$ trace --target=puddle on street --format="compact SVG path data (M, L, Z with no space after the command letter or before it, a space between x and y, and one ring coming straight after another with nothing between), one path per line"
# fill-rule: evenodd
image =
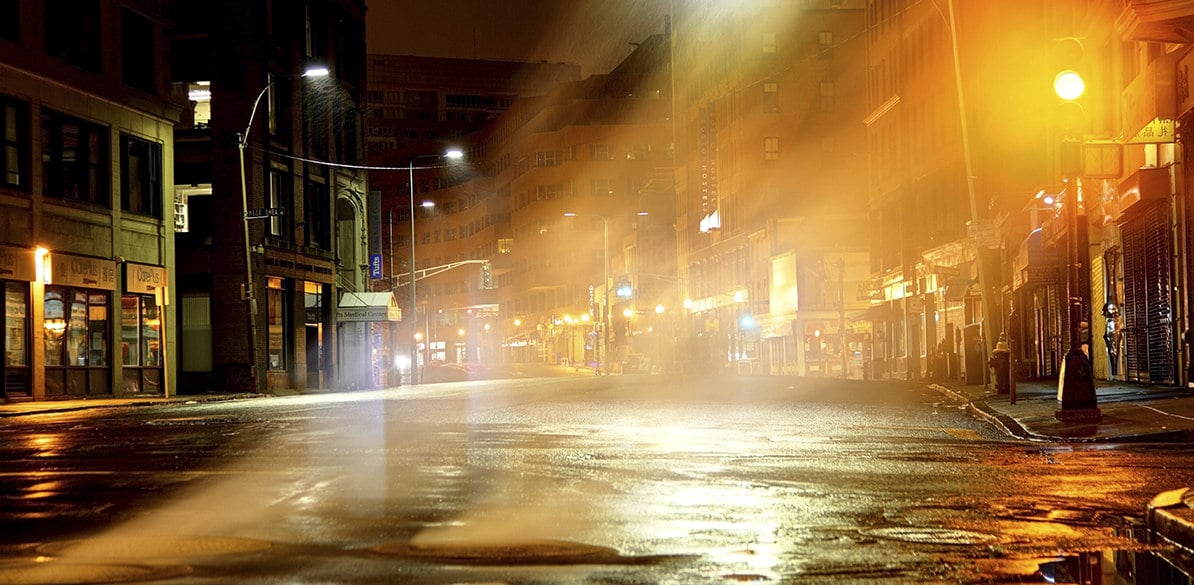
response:
M995 583L1042 583L1092 585L1193 585L1194 557L1190 551L1172 545L1150 543L1148 530L1143 527L1126 527L1116 531L1117 535L1140 543L1140 547L1132 550L1105 550L1064 553L1049 558L1029 559L1001 559L997 561L1001 567L993 572L1005 573L1012 572L1021 575L990 582Z

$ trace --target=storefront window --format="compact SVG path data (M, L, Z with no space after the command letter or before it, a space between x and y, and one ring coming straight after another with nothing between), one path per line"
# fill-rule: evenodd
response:
M87 294L81 291L74 291L70 305L70 315L66 333L67 341L66 345L67 355L67 364L74 366L87 366Z
M138 332L139 325L140 305L139 297L126 295L122 297L121 326L122 333L121 338L122 364L128 366L135 366L140 365L140 336Z
M47 286L45 294L44 318L46 366L108 366L108 293L54 286ZM23 345L25 323L23 319L14 318L14 311L24 312L24 292L10 287L7 293L8 322L7 327L8 350L11 358L13 347L12 340L17 334L21 336L21 359L25 360Z
M285 370L287 366L285 355L285 339L287 318L286 297L283 278L270 277L268 281L267 302L268 337L268 369L273 370Z
M47 366L64 366L63 342L67 326L66 315L65 291L59 287L47 287L45 294L44 315L44 325L45 333L44 340Z
M23 366L28 365L28 360L26 344L27 336L27 294L22 286L11 283L6 285L5 294L5 363L9 366Z
M122 364L128 366L160 367L162 363L161 331L160 310L152 297L140 295L123 295L122 300Z
M143 365L154 367L161 365L161 345L159 309L150 298L142 298L141 326L142 338L142 349Z
M89 297L88 318L88 328L89 350L88 361L90 366L104 367L109 364L108 321L108 295L101 293L91 293Z

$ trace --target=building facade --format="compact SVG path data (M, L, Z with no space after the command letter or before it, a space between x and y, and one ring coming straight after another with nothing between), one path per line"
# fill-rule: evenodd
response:
M171 103L166 31L170 19L164 2L79 1L8 2L0 11L0 132L5 144L0 153L0 270L5 320L2 401L173 394L177 389L174 372L167 367L176 354L176 321L171 311L175 281L173 228L167 198L172 181L173 129L180 109Z
M828 0L813 2L755 2L721 6L675 1L674 57L678 282L685 292L687 311L683 349L689 360L715 369L746 373L862 375L861 356L867 351L868 323L857 315L869 304L856 293L866 279L865 208L867 194L865 144L866 47L863 41L864 7L861 2Z
M1099 0L984 4L948 3L938 6L878 0L868 3L868 155L871 162L870 204L876 351L885 362L878 371L893 378L944 375L982 384L995 339L1007 339L1017 378L1058 378L1066 350L1077 346L1090 360L1095 378L1166 384L1190 382L1189 216L1180 119L1189 115L1189 36L1183 32L1194 20L1194 9L1180 2L1106 2ZM1086 90L1078 97L1061 97L1052 86L1065 71L1079 72Z
M543 95L562 83L579 81L580 66L560 63L456 59L370 54L367 132L371 195L376 201L376 218L370 252L380 256L380 270L371 283L374 291L391 291L403 312L402 325L373 326L385 340L383 350L369 353L378 371L390 373L371 382L375 385L396 384L401 372L387 366L397 358L404 368L413 352L415 367L425 368L429 364L494 361L500 353L495 273L506 271L509 247L509 193L495 188L488 178L493 165L487 152L470 137L486 128L519 99ZM465 149L463 160L451 161L441 155L454 148ZM410 276L415 255L415 308L411 308ZM412 255L412 212L417 223ZM417 337L417 349L412 349L410 340Z
M188 106L177 129L174 192L179 268L176 311L181 322L179 380L186 391L222 390L260 392L278 389L328 388L339 384L336 308L344 295L366 290L368 233L364 160L363 97L365 90L364 1L316 0L287 2L174 3L172 43L173 81ZM329 69L326 78L306 77L303 72L315 64Z

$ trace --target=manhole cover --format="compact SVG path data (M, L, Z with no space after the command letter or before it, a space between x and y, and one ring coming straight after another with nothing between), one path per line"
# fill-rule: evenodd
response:
M863 531L864 534L878 538L925 544L960 545L972 545L992 543L999 539L994 535L958 529L917 527L887 527Z
M451 562L512 564L561 564L622 562L623 560L615 550L610 548L566 541L545 539L536 540L501 542L446 541L427 544L402 543L381 545L369 549L372 553L392 557Z
M46 543L36 548L39 554L55 557L67 557L77 559L109 559L132 560L208 556L253 552L270 549L271 543L264 541L231 537L197 536L132 536L128 537L107 537Z
M130 564L104 564L72 563L53 561L45 562L23 561L0 563L0 585L26 585L32 583L43 585L63 585L130 582L173 578L190 573L191 568L183 566L153 566Z

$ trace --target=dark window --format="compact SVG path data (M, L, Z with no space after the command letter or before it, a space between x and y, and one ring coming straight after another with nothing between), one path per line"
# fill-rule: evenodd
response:
M306 216L307 242L309 246L324 250L331 250L331 206L328 197L328 189L326 185L316 182L308 182L306 194L307 199L305 207Z
M103 127L48 110L42 110L42 158L45 195L101 205L109 205L108 131Z
M154 61L156 53L154 49L154 27L152 22L143 16L124 8L121 14L121 37L122 81L128 85L149 92L154 92L155 72Z
M101 68L101 55L100 12L98 0L45 0L45 7L45 50L47 54L92 71L99 72Z
M268 235L280 239L289 239L288 218L292 211L292 195L290 188L289 174L287 170L270 169L269 174L269 185L267 207L281 210L282 215L271 215L268 219Z
M20 0L0 0L0 38L16 42L20 42L20 25L21 21L20 14Z
M162 160L161 145L122 134L121 139L121 202L123 211L160 218L162 213L162 191L161 178Z
M28 123L28 108L26 104L0 96L0 156L0 185L21 190L28 190L29 185L28 176L30 153L30 145Z

